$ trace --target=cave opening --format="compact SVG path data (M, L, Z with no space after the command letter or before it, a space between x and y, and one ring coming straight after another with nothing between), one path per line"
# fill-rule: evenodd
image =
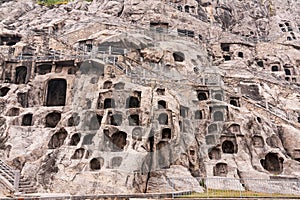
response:
M18 67L16 69L15 80L15 84L24 84L26 83L27 71L27 67L23 66Z
M40 75L44 75L50 73L51 73L52 67L52 65L50 64L40 64L42 65L38 65L37 68L37 73Z
M230 50L230 44L225 43L221 43L221 47L222 51L229 52Z
M48 114L47 115L45 119L46 123L45 121L46 128L47 127L53 128L57 126L57 125L61 119L61 113L57 112L53 112Z
M8 110L6 114L8 116L18 116L20 113L20 109L18 108L12 108Z
M48 148L51 149L55 149L61 147L63 145L66 138L68 134L66 130L63 128L62 128L52 136L48 144Z
M134 114L129 116L128 115L129 126L139 126L140 125L139 116L138 114Z
M119 131L115 133L111 136L111 141L113 145L112 150L112 151L116 152L124 150L125 145L126 147L127 141L127 135L126 133L122 131Z
M90 169L93 171L99 170L103 167L104 163L104 159L100 157L99 158L95 158L91 159L90 164Z
M213 120L216 121L224 121L224 117L222 112L221 111L217 111L215 112L214 112L213 116Z
M259 148L263 148L264 146L264 140L262 136L261 136L256 135L252 137L252 143L254 147Z
M271 68L272 73L273 72L275 72L279 71L279 67L277 65L273 65Z
M215 167L213 169L213 175L215 176L226 177L228 173L228 165L225 163L217 163Z
M167 107L166 101L162 100L159 100L158 103L158 109L166 109Z
M122 115L120 114L113 114L111 117L111 125L116 126L121 126L122 124Z
M198 91L198 95L197 96L199 101L203 101L208 99L208 92L204 91Z
M25 114L23 117L22 122L22 126L32 126L32 120L33 114L29 113L30 114Z
M132 138L135 140L142 141L143 133L142 128L140 127L135 127L132 131Z
M195 110L195 119L203 119L203 115L201 110L197 110L196 112Z
M291 75L291 73L290 69L285 68L284 70L286 75Z
M210 149L208 153L210 159L213 160L217 160L221 159L221 150L219 148L213 147L215 148Z
M115 108L115 100L112 98L106 98L104 101L104 109L113 108Z
M78 150L77 148L71 158L72 159L82 159L84 155L85 151L85 149L83 148L79 148Z
M266 158L261 160L261 164L265 170L269 171L271 173L276 174L280 174L283 170L283 158L278 157L278 154L274 153L269 153L264 157Z
M103 89L110 89L112 86L113 85L111 81L105 81L103 85Z
M47 98L46 105L47 106L63 106L65 105L66 97L67 83L65 79L53 79L48 82Z
M136 108L140 107L140 101L138 97L130 96L132 97L127 98L126 103L126 108Z
M239 103L238 99L234 98L231 98L230 100L230 104L236 107L240 107L239 104Z
M0 97L2 97L6 96L10 89L11 88L6 87L2 87L0 90Z
M230 154L231 154L235 153L235 146L233 142L228 140L225 140L222 144L222 149L223 153Z
M217 94L215 94L214 97L216 100L222 101L223 99L223 95L219 93Z
M210 124L208 127L208 133L213 133L218 131L218 127L217 124Z
M243 52L238 52L238 57L243 58L244 56Z
M103 116L101 116L97 114L95 115L93 115L90 119L90 123L88 125L90 130L98 130L100 128L101 124L101 123Z
M76 113L74 113L68 120L67 124L69 127L74 126L78 126L80 121L80 116Z
M185 59L185 55L181 52L174 52L173 55L174 61L177 62L183 62Z
M162 132L161 135L162 139L167 139L167 140L171 139L172 135L172 132L170 128L164 128L163 130L162 128Z
M77 145L80 141L81 135L80 137L80 133L76 133L72 135L69 143L70 146L77 146Z
M189 13L190 6L189 5L185 5L184 8L186 13Z
M165 113L161 113L158 118L158 121L160 125L168 125L168 115Z

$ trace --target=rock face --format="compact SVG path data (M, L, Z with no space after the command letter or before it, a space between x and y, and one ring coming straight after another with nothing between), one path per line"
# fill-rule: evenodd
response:
M286 2L275 0L253 1L211 0L193 1L98 1L88 2L79 0L50 8L28 1L0 1L0 158L35 183L38 192L82 194L164 192L189 190L203 192L202 186L218 189L243 189L264 192L262 188L281 193L287 187L291 193L300 194L300 186L288 184L273 185L267 181L292 179L297 181L300 177L300 76L299 41L300 33L299 2L291 0ZM253 179L265 179L259 185ZM205 184L198 180L207 176ZM232 184L226 185L228 179L233 180Z

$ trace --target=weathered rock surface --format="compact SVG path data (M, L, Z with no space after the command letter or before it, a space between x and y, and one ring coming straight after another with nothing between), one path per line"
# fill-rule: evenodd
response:
M83 194L161 192L192 190L201 193L204 186L216 189L237 189L278 192L300 193L300 189L294 180L300 180L300 76L299 41L300 33L299 2L292 0L284 2L277 0L252 1L212 0L193 1L148 1L132 0L116 1L96 0L89 2L79 0L50 8L39 5L32 1L0 1L0 158L36 184L37 192ZM7 195L8 191L4 190L0 180L0 195ZM280 184L269 184L275 180L282 180ZM252 179L265 179L259 183ZM198 181L207 176L206 182Z

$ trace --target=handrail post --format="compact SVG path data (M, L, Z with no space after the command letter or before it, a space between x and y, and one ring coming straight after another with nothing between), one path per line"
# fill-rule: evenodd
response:
M20 172L19 170L18 170L14 170L14 187L16 191L17 193L19 189Z

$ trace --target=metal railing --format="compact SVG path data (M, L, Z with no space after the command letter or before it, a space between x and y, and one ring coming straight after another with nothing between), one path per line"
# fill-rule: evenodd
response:
M250 197L291 197L300 198L300 179L294 178L279 178L261 179L243 178L241 179L237 178L215 177L205 177L201 178L197 178L199 185L203 187L203 192L198 192L187 193L183 195L173 194L173 197L183 197L181 196L190 197L198 197L213 198L215 197L222 198L239 197L237 198ZM186 178L174 178L174 183L176 183L176 180L179 181ZM174 188L176 190L176 184L173 184Z
M10 189L11 188L12 188L16 191L18 191L19 185L20 175L20 171L16 170L14 170L4 162L1 159L0 162L0 175L9 182Z

